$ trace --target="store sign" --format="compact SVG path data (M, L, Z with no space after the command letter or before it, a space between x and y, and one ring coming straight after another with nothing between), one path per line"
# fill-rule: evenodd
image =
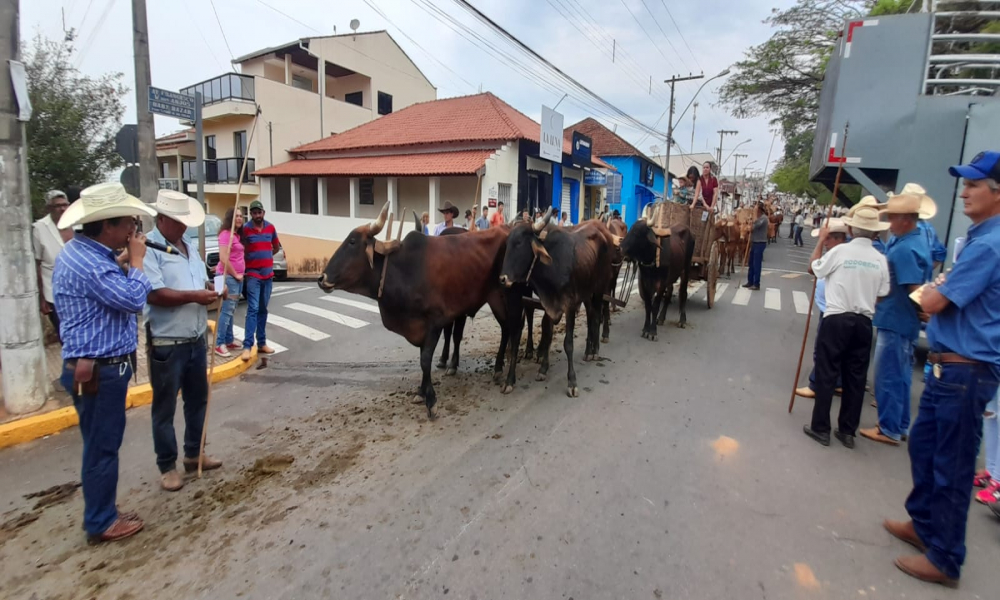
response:
M603 186L607 185L607 180L608 178L606 174L600 171L594 170L589 170L585 172L584 179L584 184L592 186Z
M655 180L653 168L651 164L647 164L645 167L643 182L647 187L653 187Z
M488 207L491 208L496 208L497 204L497 199L493 197L492 197L488 199Z
M572 137L572 155L576 160L586 164L591 162L591 154L592 142L591 138L574 130Z
M563 129L563 115L543 105L541 117L540 151L539 152L540 157L558 163L562 163Z

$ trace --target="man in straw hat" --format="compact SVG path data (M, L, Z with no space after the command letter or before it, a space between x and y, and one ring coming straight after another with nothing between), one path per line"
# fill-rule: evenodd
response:
M936 204L923 187L915 183L906 183L899 195L916 195L920 200L918 227L928 244L933 265L932 270L944 263L947 257L947 249L941 242L933 226L929 221L938 213ZM893 197L892 192L888 196Z
M878 232L888 228L888 224L879 222L879 211L874 207L864 205L843 220L852 239L822 255L824 245L831 232L828 225L820 228L819 242L813 252L809 271L817 277L827 279L825 291L826 307L815 344L816 392L811 424L804 426L805 434L825 446L830 445L830 410L837 377L841 377L843 390L837 430L833 433L845 447L852 448L861 413L872 340L872 320L877 299L889 293L889 273L885 257L872 248L871 238Z
M82 224L82 233L67 243L56 260L53 275L54 304L61 322L63 368L60 382L70 392L78 415L83 444L81 476L84 500L84 527L91 541L102 542L127 538L142 529L144 523L133 513L120 513L115 505L118 476L118 454L125 428L126 395L133 368L130 358L137 346L136 314L143 309L151 285L143 270L143 258L146 252L145 238L136 228L136 215L154 216L155 211L127 193L120 183L105 183L82 190L79 200L67 208L57 224L60 230ZM128 247L128 267L126 273L116 261L115 250Z
M187 228L201 226L205 219L204 209L198 201L178 191L159 190L155 205L157 213L155 228L149 235L150 240L176 249L177 253L151 252L145 256L144 269L153 289L148 295L145 315L147 322L147 346L149 350L150 380L153 394L151 411L153 443L157 465L161 474L161 488L167 491L177 491L183 487L183 480L176 468L178 453L174 422L178 393L183 395L185 428L183 466L188 473L197 469L208 391L206 353L207 306L217 300L216 292L207 288L208 281L205 264L184 237ZM221 467L220 461L205 456L202 468L209 470Z
M458 218L460 210L448 201L447 200L442 208L438 209L444 217L445 221L436 225L433 235L438 236L446 229L454 226L454 219Z
M889 295L878 305L873 323L878 330L875 354L874 390L878 411L878 426L858 431L863 437L888 445L897 446L908 432L910 423L910 394L914 345L920 333L920 322L917 308L908 296L930 278L932 266L930 251L926 239L918 228L921 199L913 194L891 195L887 204L878 207L887 216L892 236L887 244L885 256L889 266L891 282Z
M1000 379L1000 152L981 152L967 165L950 167L950 175L963 178L964 214L972 221L965 244L951 271L922 289L919 300L923 312L932 315L927 330L932 371L921 396L918 414L910 432L909 447L913 488L905 503L911 522L887 520L883 524L891 534L919 549L921 554L896 558L895 565L906 573L921 580L951 585L957 582L966 553L965 534L973 480L982 431L984 408L996 393Z

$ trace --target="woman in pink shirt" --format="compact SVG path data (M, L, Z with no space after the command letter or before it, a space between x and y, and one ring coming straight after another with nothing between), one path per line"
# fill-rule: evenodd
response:
M239 234L243 228L243 218L241 212L230 209L225 214L218 238L219 246L219 262L216 269L216 275L225 274L225 279L228 297L222 304L218 321L216 354L222 357L230 357L229 349L240 349L243 345L235 341L233 331L233 317L239 296L245 271L244 247ZM232 238L231 248L229 243L234 219L236 235Z

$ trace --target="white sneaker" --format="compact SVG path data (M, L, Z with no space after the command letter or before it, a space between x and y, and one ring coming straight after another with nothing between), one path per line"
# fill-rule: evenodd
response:
M222 345L216 347L215 350L216 355L221 357L226 358L230 357L231 355L226 346Z

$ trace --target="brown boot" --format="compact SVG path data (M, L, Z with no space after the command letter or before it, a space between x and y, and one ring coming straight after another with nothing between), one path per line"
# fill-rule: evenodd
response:
M926 582L942 584L947 587L956 588L959 580L950 578L933 565L925 555L917 555L903 556L896 559L895 564L901 571L913 577Z
M143 528L144 524L142 520L137 517L130 519L126 519L120 516L105 531L98 535L90 536L87 542L94 544L121 540L131 536L139 532Z
M258 353L263 354L274 354L275 350L265 344L266 345L259 346L258 349Z
M243 362L248 362L251 358L251 351L248 349L244 349L241 354L241 357L240 357Z
M891 534L898 539L911 545L922 552L926 552L926 546L919 537L915 530L912 520L906 522L887 519L883 522L884 528Z
M221 461L205 455L202 461L202 470L207 471L217 469L221 467L223 463ZM198 458L184 458L183 463L186 472L190 473L193 472L197 472L198 468Z
M183 478L176 469L172 469L172 470L161 475L161 487L163 490L173 492L178 491L183 488L184 484Z

